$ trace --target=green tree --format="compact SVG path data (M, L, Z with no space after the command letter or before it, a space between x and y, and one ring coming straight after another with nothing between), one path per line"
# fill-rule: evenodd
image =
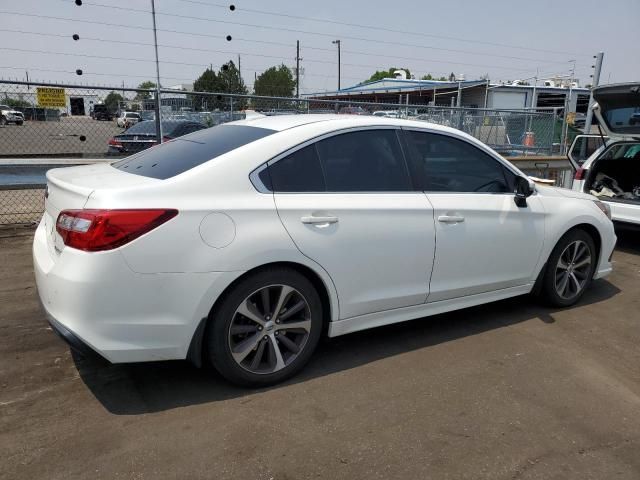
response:
M151 81L146 81L139 84L137 88L144 89L148 89L148 90L157 88L156 87L156 83L155 83ZM143 100L151 98L151 94L148 92L137 92L135 99L138 100Z
M437 80L440 81L448 81L448 79L444 76L439 77Z
M283 64L279 66L274 66L267 69L257 77L254 83L254 93L257 95L283 97L293 97L295 86L295 81L289 68Z
M218 81L221 87L221 91L225 93L247 94L248 92L240 73L232 60L222 66L218 74Z
M28 101L24 100L21 94L19 94L19 98L17 99L12 98L8 97L6 93L4 99L2 103L12 108L18 108L31 107L31 105Z
M231 106L231 101L226 97L219 95L198 95L197 92L247 94L247 89L234 62L230 61L224 64L217 73L211 68L206 69L194 83L194 94L189 95L192 100L192 104L196 110L206 109L210 110L215 109L229 109ZM234 99L233 109L242 109L246 104L245 100Z
M194 92L218 92L221 90L221 86L218 77L213 69L209 68L204 71L194 82ZM214 96L208 96L195 94L191 96L193 106L196 110L207 109L211 110L220 106L221 101Z
M402 68L392 67L387 70L380 71L376 71L369 79L365 80L365 82L369 82L381 80L387 78L395 78L394 72L397 70L405 70L407 78L411 78L410 70L407 68Z
M420 78L422 79L420 80L434 80L434 77L429 73L430 74L424 75Z
M125 100L123 96L113 91L112 91L104 98L104 103L107 107L108 111L112 113L116 112L119 108L120 103Z

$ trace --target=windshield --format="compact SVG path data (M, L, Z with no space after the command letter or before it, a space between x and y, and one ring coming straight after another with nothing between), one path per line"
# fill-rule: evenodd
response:
M275 130L247 126L233 125L221 125L198 131L146 150L111 165L115 168L134 174L160 179L166 179L177 175L242 146L275 133Z

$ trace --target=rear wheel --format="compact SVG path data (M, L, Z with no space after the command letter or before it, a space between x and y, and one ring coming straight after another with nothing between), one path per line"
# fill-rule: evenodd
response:
M7 125L7 121L5 117L3 116L1 116L0 119L0 125L4 126Z
M591 283L597 262L597 253L592 237L583 230L577 229L569 232L562 237L552 252L547 263L541 291L543 299L552 306L566 307L575 304L581 297Z
M207 332L208 353L212 364L228 381L245 386L264 386L274 384L292 376L307 363L316 347L322 331L322 306L319 295L309 280L297 271L284 268L276 268L259 272L241 281L222 301L220 305L212 314Z

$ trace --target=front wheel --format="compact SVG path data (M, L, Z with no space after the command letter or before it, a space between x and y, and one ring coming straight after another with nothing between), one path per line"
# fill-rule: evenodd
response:
M565 307L575 304L581 297L590 284L597 264L597 253L592 237L583 230L576 229L569 232L562 237L552 252L547 263L541 291L543 299L552 306Z
M207 331L207 347L210 360L214 367L228 380L239 385L256 387L274 384L289 378L301 369L309 360L318 343L322 329L322 306L319 295L310 281L297 271L285 268L275 268L259 272L243 280L231 290L212 313Z

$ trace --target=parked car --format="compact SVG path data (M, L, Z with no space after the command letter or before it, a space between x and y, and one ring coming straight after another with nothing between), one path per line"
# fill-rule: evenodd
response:
M368 111L363 108L359 106L347 106L339 109L339 113L341 114L360 115L371 115Z
M141 120L140 113L123 111L117 118L116 121L118 127L128 128Z
M0 105L0 125L6 125L12 123L21 126L24 122L24 114L6 105Z
M113 154L133 154L157 144L157 138L156 125L155 121L142 121L137 123L122 133L111 138L108 142L108 153ZM168 120L162 122L163 141L168 141L181 136L200 130L207 128L207 126L197 122L178 120Z
M140 117L141 121L144 121L155 120L155 111L151 110L144 110L139 112Z
M92 107L90 113L90 117L96 120L105 120L110 121L113 119L113 115L108 109L107 105L103 104L97 104Z
M96 352L114 363L190 358L197 365L210 361L225 378L242 385L268 385L286 379L305 366L323 333L331 337L534 292L551 305L562 307L577 303L594 278L604 277L613 269L610 260L616 239L607 206L584 193L536 185L520 171L482 143L458 130L417 121L346 115L292 115L243 120L195 132L114 163L48 170L45 214L35 234L33 250L38 291L53 328L77 348Z
M580 153L584 148L579 137L574 141L569 154L576 170L572 190L593 194L610 207L614 221L631 225L640 226L640 123L635 122L634 117L640 110L640 84L628 83L598 87L593 90L595 104L593 110L603 131L607 136L597 149L582 163Z

